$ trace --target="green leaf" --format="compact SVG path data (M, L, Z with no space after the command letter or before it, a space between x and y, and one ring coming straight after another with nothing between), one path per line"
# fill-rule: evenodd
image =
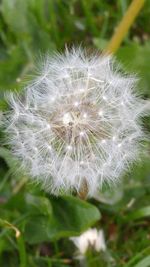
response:
M27 27L26 15L25 17L27 10L27 1L19 0L14 0L8 1L10 0L4 0L6 1L2 1L1 6L1 11L5 21L9 27L15 31L21 31L24 29L25 31Z
M27 209L29 212L30 210L32 214L38 214L47 215L51 216L52 214L52 207L50 201L45 197L34 196L30 194L26 194L25 197L26 202L27 206Z
M99 38L95 37L94 39L93 37L93 42L97 49L98 48L100 50L106 49L104 48L107 46L108 42L107 40L103 38Z
M12 90L20 89L21 83L22 82L18 82L18 78L20 78L20 81L23 77L24 69L27 68L28 60L23 47L22 42L20 46L20 44L16 45L10 45L8 49L6 50L0 49L0 92L4 92L6 89L9 90L11 89ZM31 71L31 69L28 70Z
M150 96L149 88L150 80L149 70L150 68L150 62L149 60L145 60L149 57L150 51L150 45L148 42L143 45L144 46L137 44L139 43L133 43L122 47L118 50L117 54L117 58L121 60L121 62L125 65L128 70L134 72L132 73L137 73L138 77L140 78L139 87L140 92L144 92L148 94Z
M140 219L146 217L150 217L150 206L148 206L137 210L133 212L131 212L133 213L129 215L128 219L131 220L135 220Z
M11 151L6 148L2 147L0 147L0 157L4 159L9 168L11 168L15 169L16 167L17 162L16 159L14 159L12 154Z
M137 267L137 265L134 265L141 262L142 260L143 262L143 258L146 259L148 255L149 258L150 252L150 246L148 247L147 247L143 250L141 251L132 258L131 258L127 264L126 263L124 267L135 267L135 266Z
M96 221L100 219L100 213L98 209L94 206L75 197L71 196L66 196L59 198L51 199L52 209L52 213L47 216L43 216L39 215L30 217L30 221L27 222L25 229L25 236L26 240L31 244L33 244L45 241L58 239L62 237L67 237L77 235L84 231L93 225Z
M149 267L150 265L150 256L148 256L146 257L139 262L137 262L139 263L133 266L135 267Z

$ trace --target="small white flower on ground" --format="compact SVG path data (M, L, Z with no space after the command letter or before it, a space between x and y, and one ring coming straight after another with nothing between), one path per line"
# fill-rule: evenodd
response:
M41 64L41 69L39 74L23 91L22 95L9 94L8 98L11 108L6 121L8 141L12 148L13 154L19 158L23 168L33 180L40 183L45 190L53 194L57 195L74 191L80 192L81 188L85 185L89 196L93 196L102 187L103 183L115 183L129 167L131 163L138 159L141 151L141 147L140 142L145 138L142 127L140 123L140 119L145 113L145 102L138 95L135 90L136 80L134 76L123 74L119 71L113 58L109 56L96 55L88 56L85 50L77 49L73 49L69 52L67 49L65 54L46 57L45 61Z
M75 245L78 249L80 254L84 255L87 251L88 249L93 248L93 249L98 252L107 250L106 249L106 247L103 230L98 230L95 228L88 230L78 237L73 237L69 239L75 244Z

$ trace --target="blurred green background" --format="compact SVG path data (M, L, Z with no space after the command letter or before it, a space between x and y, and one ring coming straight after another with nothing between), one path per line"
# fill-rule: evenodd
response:
M75 247L67 237L79 234L91 226L104 229L107 246L107 255L91 255L91 266L142 267L150 267L150 160L149 155L150 147L149 143L146 144L147 150L147 156L127 174L120 185L111 190L107 188L100 193L100 200L90 200L87 204L72 196L56 198L47 195L39 188L28 181L28 177L17 174L14 160L9 149L5 147L1 137L0 148L0 256L0 267L45 267L79 266L79 261L74 258ZM21 90L28 74L34 73L35 62L46 52L63 51L66 46L81 45L92 50L97 49L101 51L105 48L119 22L122 18L131 1L126 0L28 0L0 0L0 117L7 108L4 98L5 91L16 90ZM118 51L116 56L124 66L126 70L137 73L140 79L138 89L145 99L150 98L150 1L148 0L127 35ZM144 119L145 130L150 132L150 119ZM21 231L20 237L16 239L14 225ZM98 257L99 264L95 265L95 257ZM0 136L3 137L2 128Z

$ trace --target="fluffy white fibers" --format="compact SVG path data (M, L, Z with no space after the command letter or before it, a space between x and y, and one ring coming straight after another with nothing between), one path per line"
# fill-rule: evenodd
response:
M62 54L58 54L54 56L47 56L42 65L39 75L23 90L23 94L19 96L11 93L8 98L11 110L7 118L7 132L13 152L20 160L22 167L26 170L33 180L40 182L43 188L50 193L58 195L63 192L79 191L85 183L88 189L88 193L91 197L105 182L111 183L115 183L118 179L130 165L134 161L139 157L140 147L140 142L144 137L143 131L140 122L141 116L143 116L145 111L145 102L135 93L136 78L127 74L123 74L117 64L111 56L104 56L96 55L88 56L85 50L79 49L73 49Z

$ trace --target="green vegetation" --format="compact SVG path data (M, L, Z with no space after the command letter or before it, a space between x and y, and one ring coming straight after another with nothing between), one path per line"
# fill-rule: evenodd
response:
M15 171L16 167L9 148L4 147L2 138L0 144L0 267L64 267L79 266L79 261L74 258L75 247L68 238L81 233L92 226L104 229L108 254L103 265L99 254L99 265L94 265L94 254L90 255L91 266L126 267L150 267L150 168L149 159L150 144L146 143L148 157L146 157L128 173L121 183L112 190L107 188L100 193L100 201L92 200L85 202L73 196L66 196L59 198L52 197L42 191L39 187L28 182L28 177L22 176ZM110 0L91 0L1 0L0 6L0 114L7 109L3 94L10 90L21 90L26 79L30 77L34 72L35 61L42 57L45 52L63 51L65 46L80 45L84 46L91 50L98 49L102 51L107 45L116 27L122 18L131 0ZM116 54L118 58L127 70L137 73L140 78L138 89L145 99L150 98L150 77L149 73L150 65L150 2L146 1L145 5ZM150 131L150 121L148 117L143 121L146 131ZM3 138L2 129L0 134Z

